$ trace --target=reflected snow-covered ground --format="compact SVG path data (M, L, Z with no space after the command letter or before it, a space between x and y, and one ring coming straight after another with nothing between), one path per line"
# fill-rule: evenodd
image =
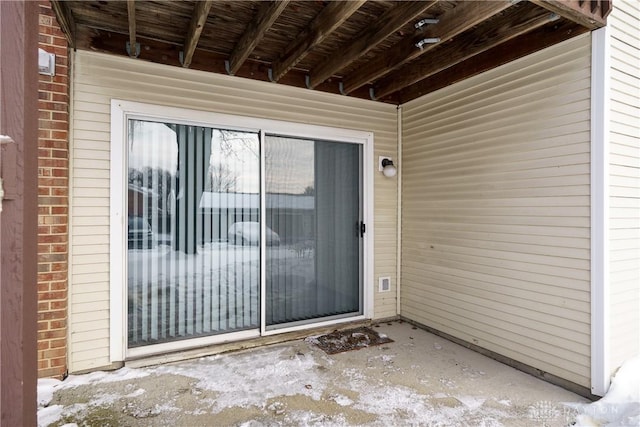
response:
M129 345L133 346L198 336L255 328L259 326L260 251L258 246L233 245L226 242L216 242L198 246L197 253L191 254L173 250L169 245L160 245L151 249L132 249L128 251L128 301ZM268 322L276 322L308 315L316 295L313 253L312 249L292 245L268 247L267 275L273 284L267 292Z

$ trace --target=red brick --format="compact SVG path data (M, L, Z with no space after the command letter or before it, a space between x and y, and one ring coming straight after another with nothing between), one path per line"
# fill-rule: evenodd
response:
M57 301L52 301L49 303L50 305L51 310L66 310L67 306L67 300L61 300Z
M39 300L61 300L65 299L66 301L67 294L66 296L66 292L60 291L53 291L49 292L44 292L39 294L38 296Z
M50 282L57 281L66 280L67 277L65 273L45 273L47 274L42 274L38 275L38 281L41 282Z
M51 139L41 139L39 142L40 147L45 148L66 149L64 150L68 149L68 145L66 141L55 140Z
M51 119L53 120L66 121L64 122L68 121L68 113L66 112L59 112L55 111L57 112L51 112Z
M53 40L53 37L49 35L41 34L39 36L39 43L42 44L51 44Z
M40 47L47 51L56 55L56 76L40 75L38 85L39 90L38 113L39 124L38 137L39 158L38 163L38 211L39 215L38 242L38 331L38 373L39 377L50 376L61 377L66 371L67 310L68 285L67 280L68 260L69 146L68 138L69 120L69 98L68 53L67 42L59 27L48 0L39 0L40 15L39 38Z
M56 206L51 208L51 214L56 215L67 215L68 213L68 207L67 207Z
M39 321L40 320L59 320L67 316L65 312L53 311L47 311L45 312L39 312L37 316Z
M52 367L66 367L66 357L62 357L60 358L54 358L50 359L50 363ZM64 371L60 373L64 375Z
M51 271L67 271L67 266L66 264L58 263L54 263L52 264L51 265Z
M67 320L65 319L61 320L50 321L50 327L53 329L66 328L67 326Z
M66 339L56 339L58 340L53 340L49 341L51 350L52 349L61 348L66 348Z
M54 187L52 188L51 189L51 195L56 196L65 196L68 194L68 190L66 188Z
M57 177L55 178L40 178L38 181L38 185L52 187L66 187L68 183L68 179L65 177Z
M67 289L67 282L65 281L61 281L63 282L52 282L50 285L51 292L52 291L66 291Z
M62 130L66 130L68 128L68 124L65 122L54 121L48 120L41 120L43 119L39 120L39 128L42 129ZM55 98L56 94L54 94Z
M58 244L54 245L50 245L50 251L56 253L66 253L68 249L67 245L65 244Z
M68 170L66 169L61 169L55 168L57 169L52 169L52 176L57 177L67 177L68 175Z
M52 92L51 100L55 102L68 102L68 96L67 94L53 93Z
M52 149L51 152L51 156L54 158L63 159L67 159L69 154L68 155L68 150Z
M42 357L45 358L54 358L64 356L66 355L66 348L60 348L56 349L46 350L42 352Z

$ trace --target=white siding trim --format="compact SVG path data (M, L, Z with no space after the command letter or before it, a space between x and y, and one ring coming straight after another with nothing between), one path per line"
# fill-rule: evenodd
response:
M609 185L609 122L610 40L607 26L592 32L591 120L591 392L596 395L603 396L609 388L609 312Z
M132 117L170 119L178 122L209 126L221 126L227 128L260 130L263 145L265 133L304 138L319 138L323 140L354 143L362 146L362 165L371 165L373 161L374 137L372 132L290 122L278 120L247 117L128 101L111 99L111 121L110 222L110 333L110 363L122 361L128 358L145 356L227 341L234 338L244 339L260 335L257 330L160 344L131 349L126 348L127 329L125 308L127 299L127 269L125 245L126 190L125 175L127 164L125 145L127 129L127 119ZM368 284L373 283L374 256L373 215L373 168L362 167L363 219L368 228L363 238L363 314L347 318L323 321L267 331L265 323L265 263L261 261L261 318L259 331L264 336L374 318L374 289ZM264 147L261 145L261 176L264 176ZM261 259L265 260L265 248L261 247ZM265 226L262 221L261 233L264 240ZM264 209L265 198L261 198L261 209ZM264 180L261 179L261 190L264 194Z
M397 225L397 235L396 240L397 244L396 253L396 260L397 264L396 271L396 313L399 317L401 314L401 279L402 261L401 257L402 249L402 170L401 166L402 152L402 106L397 106L398 128L398 144L396 160L397 176L397 216L398 220Z
M110 282L110 316L110 362L124 361L126 352L126 335L127 327L125 314L126 300L126 289L127 278L124 235L125 199L126 190L124 180L127 160L125 154L124 144L111 144L110 157L110 254L109 262ZM126 123L124 107L117 100L111 100L111 141L126 141Z

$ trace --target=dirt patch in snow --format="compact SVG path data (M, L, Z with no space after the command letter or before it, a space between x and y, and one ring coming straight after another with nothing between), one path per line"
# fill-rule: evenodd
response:
M335 354L353 350L357 350L371 346L394 342L384 334L379 334L375 331L367 327L361 327L353 329L340 331L335 331L329 334L323 335L314 339L316 345L328 354Z

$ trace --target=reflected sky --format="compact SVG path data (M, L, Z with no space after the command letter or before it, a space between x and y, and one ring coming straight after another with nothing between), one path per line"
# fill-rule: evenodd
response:
M284 137L268 136L265 150L266 167L282 172L271 176L266 184L268 193L293 194L301 194L314 183L314 141ZM216 170L223 168L235 181L233 192L244 193L259 193L260 185L259 162L259 135L255 133L217 129L213 129L211 143L211 151L210 166ZM147 167L166 170L172 175L176 174L178 166L178 146L176 133L168 124L148 121L129 120L129 168L141 170ZM290 165L298 166L291 169Z

